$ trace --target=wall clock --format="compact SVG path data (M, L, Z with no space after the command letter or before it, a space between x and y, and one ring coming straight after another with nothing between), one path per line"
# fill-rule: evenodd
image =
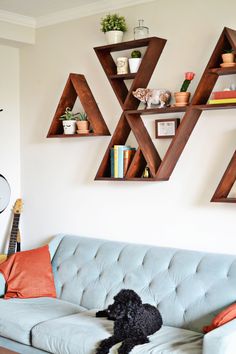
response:
M10 190L10 186L7 180L4 176L0 174L0 213L1 213L5 210L8 205L9 204L11 191Z

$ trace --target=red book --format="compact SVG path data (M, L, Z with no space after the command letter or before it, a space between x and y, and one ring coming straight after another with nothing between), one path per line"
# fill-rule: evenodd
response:
M221 91L213 92L212 95L212 99L219 99L232 98L236 98L236 91L234 90L230 90L232 91Z

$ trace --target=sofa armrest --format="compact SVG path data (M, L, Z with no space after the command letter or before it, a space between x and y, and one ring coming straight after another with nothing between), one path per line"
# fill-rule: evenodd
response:
M61 241L65 235L66 234L60 234L56 236L49 242L48 247L49 245L49 249L51 260L53 260L53 258Z
M236 344L236 319L235 319L216 329L208 333L204 336L203 345L203 354L231 354L235 352Z

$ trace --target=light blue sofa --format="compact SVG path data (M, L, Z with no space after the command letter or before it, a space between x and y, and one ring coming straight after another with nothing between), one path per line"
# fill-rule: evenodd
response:
M97 343L112 334L113 321L95 317L96 310L105 308L113 301L113 297L121 288L132 288L141 296L143 301L157 306L163 317L164 325L160 331L150 337L150 343L138 346L132 350L132 354L236 354L236 319L204 336L201 328L208 324L217 312L236 301L236 256L213 254L182 250L130 244L65 235L60 235L51 240L50 249L58 299L49 298L0 300L0 346L6 347L22 354L52 353L59 354L94 354ZM0 279L0 288L3 295L5 286L2 276ZM115 354L119 345L111 348L110 353Z

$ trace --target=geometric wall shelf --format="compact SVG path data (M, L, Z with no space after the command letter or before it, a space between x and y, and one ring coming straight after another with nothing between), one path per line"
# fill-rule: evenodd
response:
M219 184L211 200L211 202L217 202L232 203L236 203L236 198L228 197L229 194L236 180L236 151L235 151L231 160Z
M99 136L110 135L110 133L96 102L86 80L84 75L72 73L69 76L58 105L47 136L49 138L53 138L58 137L62 138L75 137ZM79 98L85 112L86 112L88 121L89 121L92 131L87 134L79 134L67 135L63 134L63 128L62 123L59 119L60 116L63 115L67 107L73 108L77 97Z
M153 71L165 45L166 40L154 37L146 39L127 42L94 48L96 53L117 98L123 110L122 114L102 161L95 178L96 180L129 181L164 181L169 179L179 159L202 112L206 110L231 109L236 109L236 103L212 104L207 104L215 84L219 76L226 75L236 74L236 68L221 68L220 64L222 60L221 55L224 51L232 48L236 52L236 31L228 28L224 28L210 59L200 80L194 95L188 106L184 107L174 107L143 109L137 109L140 102L132 96L132 91L139 87L147 87ZM173 139L163 159L161 159L143 123L142 118L143 115L163 114L175 112L183 112L184 115ZM115 145L124 145L131 131L132 131L138 143L138 147L131 164L124 178L113 178L110 174L110 150ZM117 75L115 63L110 52L120 51L145 46L146 44L147 48L139 69L136 74ZM142 178L143 169L148 165L150 172L150 178ZM129 79L134 79L130 89L126 88L125 81ZM151 60L151 67L148 66Z

